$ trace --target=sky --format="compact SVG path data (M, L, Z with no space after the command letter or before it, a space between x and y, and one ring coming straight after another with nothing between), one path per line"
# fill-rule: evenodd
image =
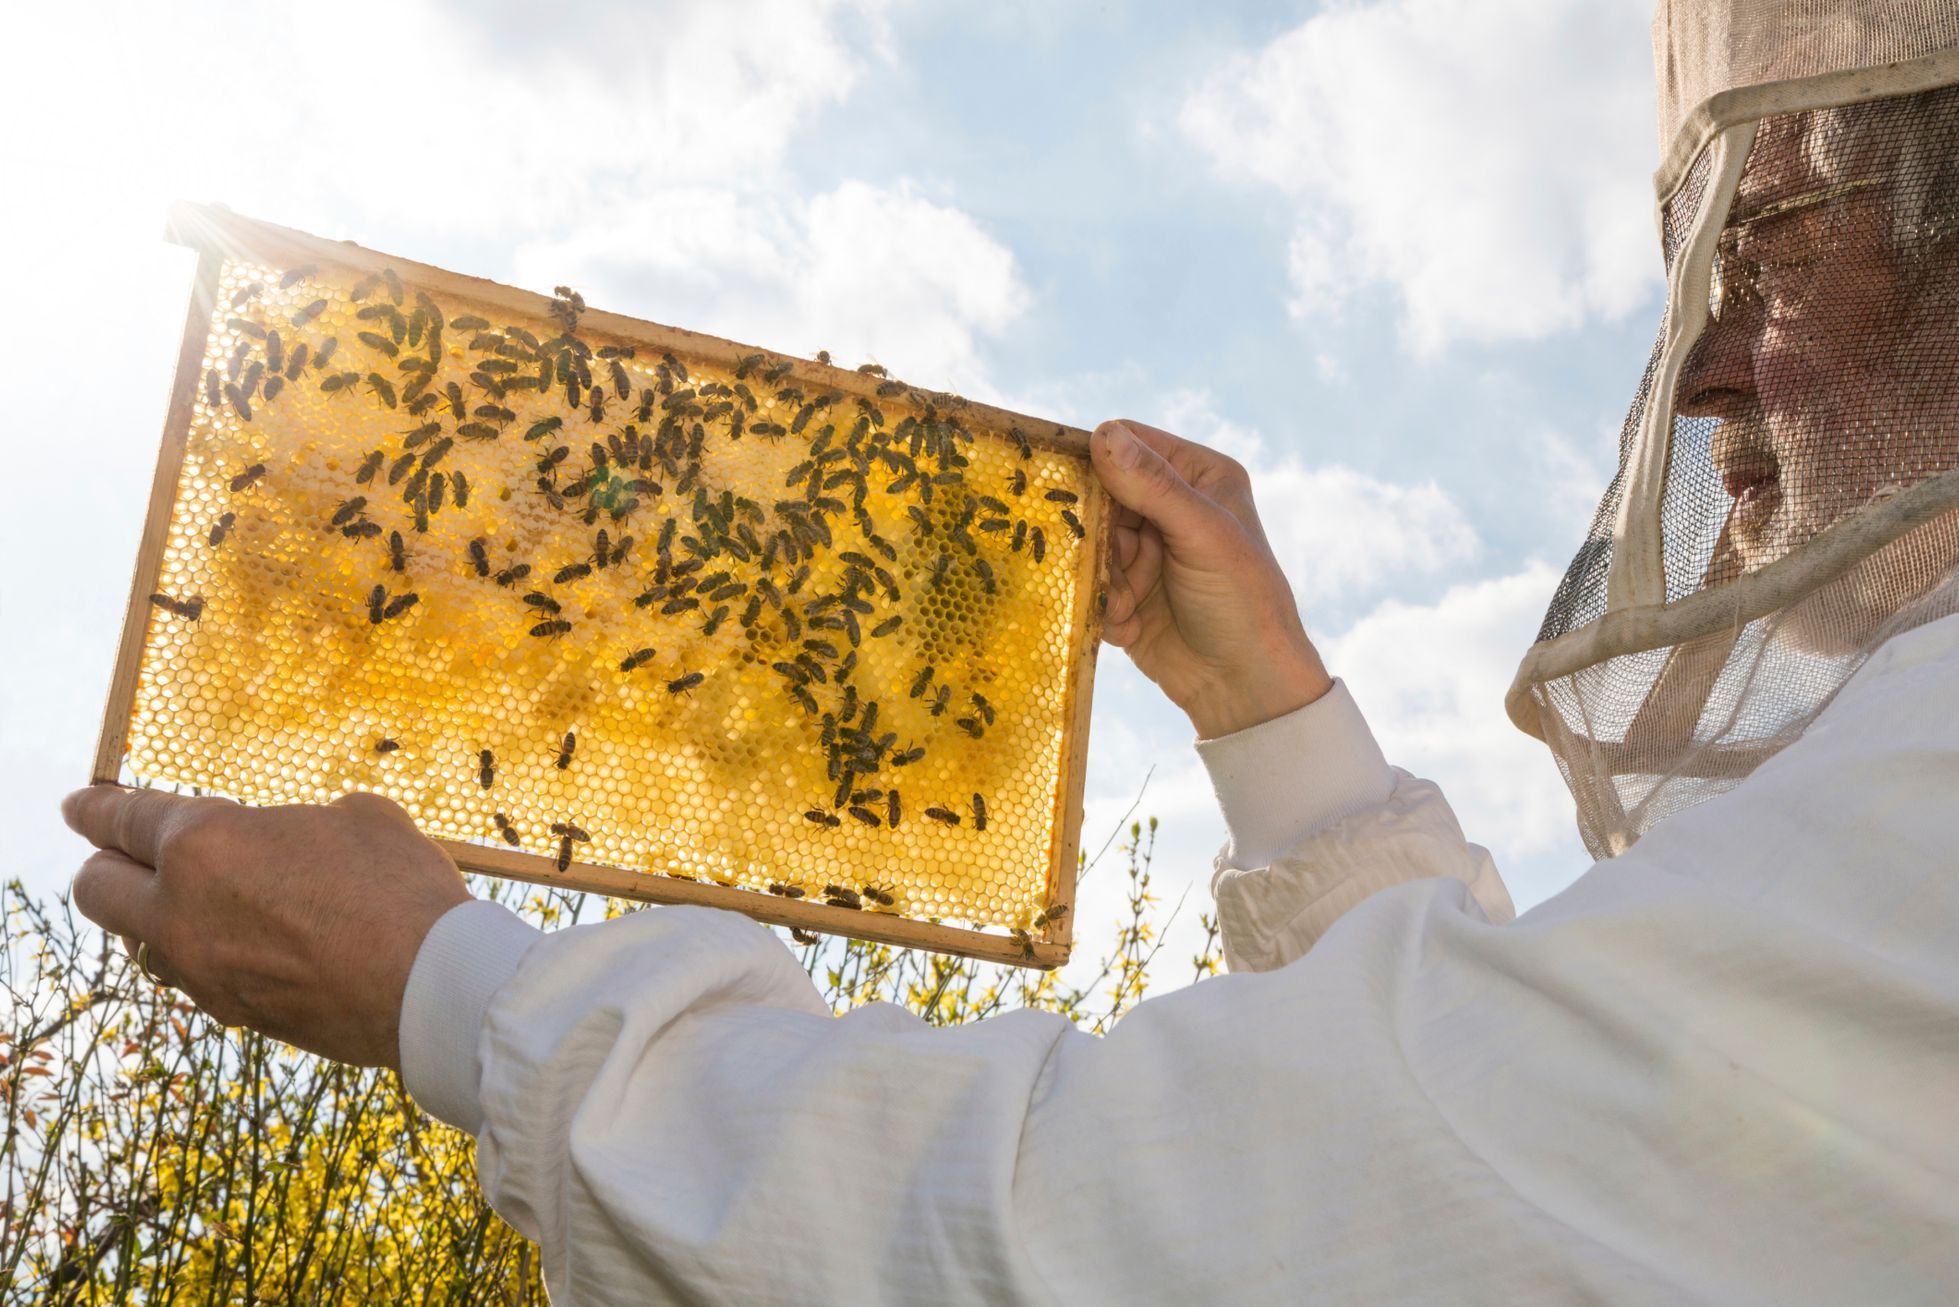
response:
M12 16L0 63L0 237L14 254L0 346L17 380L0 447L22 493L0 519L0 609L0 811L18 875L40 892L63 887L87 851L58 821L58 797L87 780L151 478L194 259L160 238L168 204L181 197L535 290L574 284L595 306L798 355L877 360L905 379L1082 427L1125 415L1222 449L1248 466L1263 520L1329 668L1350 686L1392 763L1440 782L1470 839L1491 849L1520 909L1545 900L1590 866L1551 755L1508 724L1501 698L1610 475L1617 432L1657 329L1663 288L1649 197L1654 143L1647 0L1331 0L1327 3L1087 3L1076 0L612 0L574 6L349 1L329 8L217 3L36 5ZM1188 956L1224 829L1185 719L1117 650L1105 650L1097 676L1082 844L1096 851L1127 811L1160 818L1154 888L1180 911L1164 956ZM1122 890L1112 868L1087 880L1076 918L1085 954L1105 938Z

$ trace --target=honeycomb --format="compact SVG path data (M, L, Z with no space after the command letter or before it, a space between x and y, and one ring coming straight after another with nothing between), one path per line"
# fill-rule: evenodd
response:
M545 881L594 866L731 887L730 907L797 899L847 912L1005 929L1021 944L1072 894L1071 749L1085 691L1103 504L1078 439L889 379L873 366L855 374L614 317L592 331L579 296L471 299L465 279L367 256L293 266L231 251L220 265L126 721L128 770L259 804L325 801L359 788L394 798L429 835L457 844L523 852L518 874Z

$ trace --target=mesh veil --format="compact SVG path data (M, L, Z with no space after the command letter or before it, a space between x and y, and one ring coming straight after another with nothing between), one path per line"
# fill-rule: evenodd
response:
M1513 721L1551 746L1576 798L1581 832L1595 857L1618 854L1664 816L1724 792L1800 735L1874 650L1897 632L1959 611L1959 5L1758 0L1677 6L1663 0L1654 27L1664 165L1656 178L1659 232L1670 287L1665 319L1621 436L1619 466L1507 700Z

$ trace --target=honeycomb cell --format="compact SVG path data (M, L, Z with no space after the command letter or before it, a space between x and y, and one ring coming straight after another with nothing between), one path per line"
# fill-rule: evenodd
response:
M397 799L432 836L504 849L503 821L526 852L657 876L668 872L757 890L878 884L899 911L978 926L1023 927L1050 902L1059 857L1073 676L1092 645L1079 596L1085 541L1061 514L1102 518L1081 453L995 427L962 401L884 382L874 399L840 390L775 355L676 352L583 328L569 299L528 317L399 275L232 260L222 266L127 727L128 766L141 778L196 783L248 802L325 801L358 787Z

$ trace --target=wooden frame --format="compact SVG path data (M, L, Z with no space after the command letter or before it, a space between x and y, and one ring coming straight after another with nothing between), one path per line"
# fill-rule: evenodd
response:
M446 839L437 841L464 870L653 902L729 908L764 922L1013 964L1049 968L1065 963L1070 953L1093 680L1112 533L1108 498L1091 476L1080 509L1089 547L1081 549L1071 626L1082 635L1063 701L1064 731L1047 904L1057 917L1026 939L884 913L861 912L708 883L578 861L561 874L552 858ZM525 315L542 316L550 303L544 296L235 215L222 207L179 203L171 212L165 237L197 251L199 257L126 613L90 783L118 783L157 583L176 497L222 266L227 259L330 264L360 276L389 266L422 287ZM596 310L585 312L582 328L730 366L754 347ZM967 401L961 411L990 426L1022 428L1031 443L1087 461L1088 432ZM796 360L796 375L848 395L874 399L878 378L812 361Z

